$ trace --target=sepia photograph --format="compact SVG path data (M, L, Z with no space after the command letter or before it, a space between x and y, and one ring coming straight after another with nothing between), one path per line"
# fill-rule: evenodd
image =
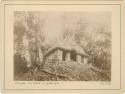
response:
M14 40L14 53L13 57L14 61L14 81L111 81L111 55L112 57L111 50L111 46L112 42L111 40L112 36L111 31L111 12L96 12L78 11L74 12L70 11L33 11L14 11L14 21L13 26L14 34L13 32Z

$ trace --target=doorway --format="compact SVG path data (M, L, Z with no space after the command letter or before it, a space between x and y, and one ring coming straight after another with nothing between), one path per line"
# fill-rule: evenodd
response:
M70 53L70 57L72 61L76 61L76 51L74 50L73 49Z

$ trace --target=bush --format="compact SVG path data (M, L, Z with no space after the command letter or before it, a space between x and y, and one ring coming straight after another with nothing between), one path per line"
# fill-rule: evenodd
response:
M16 75L25 73L29 70L28 69L26 65L25 59L21 57L21 55L17 53L14 55L14 76L16 76Z

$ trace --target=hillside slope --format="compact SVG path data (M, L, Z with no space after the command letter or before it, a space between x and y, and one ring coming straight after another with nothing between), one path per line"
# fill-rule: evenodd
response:
M46 62L43 68L44 69L41 69L37 71L30 71L26 73L22 74L18 74L16 77L16 80L28 80L45 81L110 81L110 74L108 72L102 71L94 67L89 65L90 64L84 64L73 62Z

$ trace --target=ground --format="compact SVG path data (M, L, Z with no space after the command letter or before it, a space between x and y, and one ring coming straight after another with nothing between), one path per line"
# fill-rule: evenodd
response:
M82 64L74 62L49 62L45 64L44 67L37 71L29 71L23 74L20 74L16 75L15 80L29 81L33 80L38 81L109 81L111 80L110 75L108 72L100 70L88 64Z

